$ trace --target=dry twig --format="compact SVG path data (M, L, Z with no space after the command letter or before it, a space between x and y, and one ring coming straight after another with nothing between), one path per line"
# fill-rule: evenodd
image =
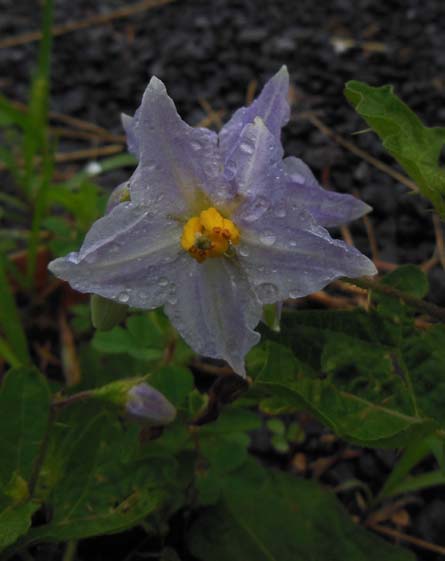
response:
M172 2L174 0L144 0L138 3L114 10L104 14L96 14L80 21L57 25L52 28L52 35L55 37L63 35L67 33L109 23L116 20L128 17L155 7L161 6ZM43 37L41 31L33 31L0 40L0 48L6 48L15 47L34 42L39 40Z

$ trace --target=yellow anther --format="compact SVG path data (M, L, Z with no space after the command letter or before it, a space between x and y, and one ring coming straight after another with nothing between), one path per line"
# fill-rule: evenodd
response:
M185 225L183 231L181 239L181 244L184 250L188 251L198 262L203 262L206 258L213 257L219 257L228 251L232 245L236 245L239 241L240 237L238 229L232 221L223 217L215 208L211 207L200 213L199 217L197 216L190 218Z

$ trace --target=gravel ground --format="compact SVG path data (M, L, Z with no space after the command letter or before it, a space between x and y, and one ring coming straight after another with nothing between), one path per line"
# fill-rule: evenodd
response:
M227 115L244 102L248 84L255 79L261 84L283 64L288 66L295 91L295 117L285 132L285 146L288 153L303 157L319 178L329 176L330 187L339 191L356 192L375 209L370 218L375 228L381 259L397 263L420 263L431 257L435 241L430 209L424 201L408 193L406 187L334 144L298 114L308 110L315 111L328 126L380 159L395 166L372 133L351 137L351 133L366 128L342 95L344 84L349 79L362 80L374 85L393 83L397 92L429 126L445 123L445 2L438 0L333 0L326 2L279 0L179 0L168 5L102 26L67 34L55 39L51 109L94 122L122 135L119 117L121 111L133 113L150 76L154 73L165 82L183 117L193 125L206 115L198 99L206 99L214 109L224 109ZM29 79L36 56L36 47L34 43L0 51L0 90L13 99L26 100ZM445 495L435 491L421 494L422 507L412 509L413 523L419 536L445 546ZM0 0L0 38L36 29L39 24L39 2L26 0ZM62 23L119 8L128 3L115 0L103 0L99 2L56 0L56 23ZM387 460L376 455L368 455L350 462L340 462L336 467L340 481L348 477L380 478L388 471ZM439 266L430 273L432 300L445 306L445 273ZM352 225L353 238L359 248L369 253L369 246L363 224ZM121 179L118 173L104 181L117 184ZM421 559L439 559L435 554L422 554Z

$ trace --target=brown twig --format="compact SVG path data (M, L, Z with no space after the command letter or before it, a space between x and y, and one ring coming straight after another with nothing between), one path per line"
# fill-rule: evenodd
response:
M138 3L111 11L104 14L97 14L79 21L54 26L52 29L52 35L55 37L63 35L67 33L99 25L103 25L118 19L126 18L149 9L170 3L174 0L144 0ZM41 31L32 31L20 35L7 38L0 41L0 48L6 48L15 47L37 41L41 39L42 35Z
M92 148L63 153L57 153L55 156L55 161L59 163L71 162L75 161L91 159L95 159L99 157L107 156L116 154L121 153L124 149L123 145L109 145L105 146L97 147Z
M48 115L51 120L59 121L75 128L88 132L97 136L97 137L107 141L118 142L125 142L125 136L115 135L106 129L94 123L57 112L51 110ZM13 100L9 100L14 107L26 113L28 109L27 105L21 102Z
M246 104L249 105L253 102L258 85L258 81L254 79L249 82L246 93Z
M221 116L220 111L216 111L212 108L210 104L206 99L201 98L197 100L201 106L207 114L207 119L209 120L209 124L214 124L218 129L222 129L223 124Z
M420 538L408 535L397 530L383 526L379 524L372 524L366 526L370 529L393 538L397 540L404 541L412 544L420 548L428 550L445 556L445 547L439 546L426 541Z
M421 312L437 319L442 322L445 322L445 309L429 302L425 301L403 292L393 287L371 279L366 278L354 279L348 279L344 278L343 281L353 284L366 289L376 291L398 299Z
M418 188L416 184L402 174L395 170L393 168L377 159L344 138L327 126L312 112L309 111L298 114L297 116L308 120L323 133L337 143L356 155L360 157L381 171L389 175L413 191L418 193Z

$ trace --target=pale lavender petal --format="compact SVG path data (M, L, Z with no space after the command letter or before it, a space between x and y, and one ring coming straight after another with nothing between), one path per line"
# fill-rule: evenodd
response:
M132 154L139 159L139 142L135 130L135 118L137 121L137 114L134 118L126 114L122 113L121 116L121 122L126 134L128 151Z
M234 183L237 193L248 206L254 199L259 206L265 198L270 199L274 197L274 191L273 186L276 182L276 174L283 175L281 163L283 154L283 150L281 144L271 133L261 118L256 117L253 123L246 125L241 134L237 145L226 163L224 173L226 178Z
M139 154L139 164L130 180L131 198L135 203L148 205L153 213L190 214L196 212L197 198L209 195L224 188L224 183L220 172L222 164L218 147L218 139L216 133L204 128L193 128L186 124L177 113L174 103L168 95L164 84L153 76L144 94L140 107L136 113L131 126L131 142L134 147L137 142Z
M320 224L326 227L333 227L356 219L370 212L372 208L368 205L354 196L326 190L320 186L310 169L302 160L295 157L288 157L282 162L288 177L286 181L286 199L288 203L296 205L309 211Z
M283 66L265 85L259 97L248 107L243 107L237 110L219 133L220 143L221 148L226 157L229 156L234 147L237 142L242 131L246 125L253 122L256 117L260 117L265 123L270 132L278 139L280 138L281 128L288 122L290 114L290 109L288 100L289 84L289 75L286 66Z
M72 287L80 292L93 293L137 308L151 309L162 305L174 291L175 263L181 260L184 253L180 247L181 225L175 221L165 219L150 213L145 209L136 207L133 203L121 203L108 214L94 223L87 235L80 251L55 260L50 263L49 268L55 275L69 282Z
M197 352L203 355L226 360L239 375L245 375L244 358L249 349L259 341L260 335L253 330L261 318L262 307L252 291L244 274L236 264L227 259L209 259L201 264L194 261L192 267L188 270L177 268L176 294L177 300L169 300L164 309L176 328L188 344Z
M288 207L284 215L281 211L277 214L273 208L267 211L260 220L243 227L241 234L241 241L237 248L240 264L245 270L260 300L264 303L272 303L289 298L298 298L319 290L334 279L344 276L357 277L376 274L376 269L372 262L356 249L339 240L332 239L327 231L317 224L309 212Z

